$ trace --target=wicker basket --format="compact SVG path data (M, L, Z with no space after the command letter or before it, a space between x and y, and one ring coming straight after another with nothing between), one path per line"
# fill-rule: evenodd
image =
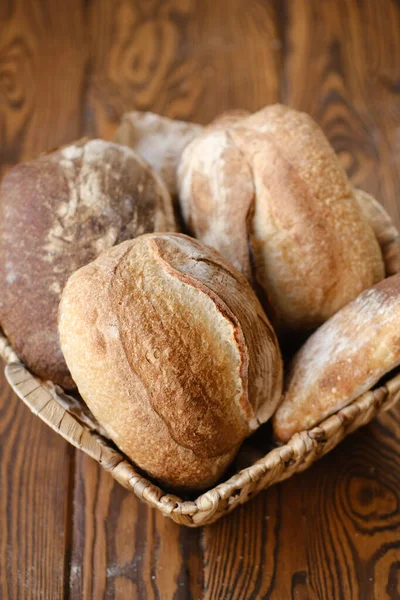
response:
M212 523L265 488L309 467L314 461L334 448L345 436L369 422L382 410L388 410L400 397L400 373L376 389L367 392L313 429L294 435L287 444L273 449L249 467L243 469L222 483L202 494L193 501L184 501L177 496L166 493L138 472L125 456L119 451L101 434L101 430L87 409L80 402L49 382L44 382L34 377L19 360L4 336L0 336L0 352L8 364L5 369L6 378L14 391L35 414L70 443L96 460L121 484L132 491L141 499L178 523L193 527Z
M0 353L6 361L5 375L13 390L37 416L70 443L93 458L120 483L150 505L180 524L195 527L212 523L262 490L308 468L313 462L331 450L346 436L369 422L382 410L389 410L400 397L400 371L386 378L372 390L368 391L311 430L295 434L287 444L274 448L257 460L261 453L246 458L246 462L251 464L193 500L188 501L163 491L141 473L105 436L101 428L82 401L64 393L62 389L49 382L44 382L33 376L19 360L5 336L0 334ZM375 232L381 244L387 273L391 274L400 271L400 235L380 206L374 200L369 206L370 218L376 223Z

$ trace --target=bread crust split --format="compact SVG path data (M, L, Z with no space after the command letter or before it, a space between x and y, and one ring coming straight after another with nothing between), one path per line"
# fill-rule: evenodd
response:
M256 297L245 278L215 251L182 234L148 234L122 244L104 253L95 261L73 274L66 285L60 305L59 324L61 345L67 362L81 394L96 418L123 452L141 468L166 486L185 490L199 490L215 483L232 460L245 437L272 415L280 399L282 380L282 364L275 334Z
M2 181L0 194L0 322L14 349L29 368L43 379L49 379L67 389L75 387L59 346L57 327L57 311L62 289L70 274L95 258L103 251L120 242L140 234L156 230L176 230L171 200L163 183L145 162L131 150L123 146L100 140L82 140L33 161L18 165L9 171Z

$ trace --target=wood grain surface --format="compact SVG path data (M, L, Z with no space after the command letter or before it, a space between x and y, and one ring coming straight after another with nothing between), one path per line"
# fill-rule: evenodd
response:
M321 124L355 183L378 196L400 227L400 3L393 0L182 0L0 0L0 173L22 160L86 134L110 138L123 112L135 108L205 123L222 110L233 108L257 109L268 103L281 101L307 111ZM352 599L369 600L400 599L400 406L351 437L305 473L267 491L216 524L198 531L181 528L148 508L120 486L91 459L74 450L30 414L0 378L0 599L179 599Z

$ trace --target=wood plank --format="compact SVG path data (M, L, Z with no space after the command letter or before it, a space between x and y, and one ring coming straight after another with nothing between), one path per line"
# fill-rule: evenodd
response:
M54 600L63 597L67 586L69 562L68 546L69 538L73 449L29 412L19 399L12 393L1 373L0 383L0 598L47 598ZM81 116L80 107L84 84L85 62L82 3L78 0L69 2L33 3L28 0L0 2L0 174L18 161L36 156L41 152L77 137L80 132Z
M207 123L223 110L238 108L246 108L253 111L278 98L280 55L274 3L266 3L261 0L233 0L196 2L192 0L137 1L121 0L113 5L106 0L102 0L92 5L89 18L92 43L91 72L86 126L89 133L110 138L122 114L129 110L148 110L174 118Z
M283 101L312 115L322 127L342 161L354 183L376 195L400 224L400 204L398 200L400 147L398 139L398 128L400 120L399 80L400 64L400 41L397 34L400 26L400 12L398 3L388 0L378 3L329 0L323 3L316 1L302 0L288 3L289 9L286 16L288 25L285 35L285 67L284 71L285 89Z
M304 475L304 509L308 518L306 530L306 543L310 573L310 585L318 598L396 598L400 592L398 576L400 555L400 514L398 509L400 501L400 470L399 449L400 409L398 407L363 430L350 437L336 449L332 455L314 466L312 470Z
M156 511L149 508L131 493L120 486L89 457L79 454L77 458L77 467L75 477L73 544L70 585L72 598L135 598L168 600L173 597L178 599L191 598L200 598L202 593L202 564L201 531L183 529Z
M68 556L67 551L69 533L71 469L73 449L29 412L19 399L12 392L2 374L0 381L0 598L34 599L39 598L57 599L63 597Z
M0 150L0 161L3 169L11 166L17 162L35 157L40 153L80 137L82 117L81 111L82 95L85 90L86 46L84 31L84 14L82 0L72 0L66 4L60 0L43 3L33 3L28 0L16 0L0 4L0 131L2 142Z

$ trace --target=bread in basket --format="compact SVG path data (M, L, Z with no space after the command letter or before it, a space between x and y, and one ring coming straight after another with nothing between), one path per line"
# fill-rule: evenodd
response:
M5 375L13 390L37 416L70 443L93 458L121 484L132 491L141 499L179 524L195 527L212 523L262 490L308 468L316 460L334 448L346 436L369 422L382 410L387 410L396 403L400 396L400 374L396 370L390 373L371 389L340 410L309 430L296 433L285 445L273 447L261 458L261 449L252 447L253 441L250 437L237 457L235 465L238 470L241 464L254 461L196 498L184 499L159 488L133 465L105 436L102 429L79 398L65 393L60 387L33 376L20 361L5 336L0 335L0 353L6 362ZM378 204L369 199L363 210L373 225L384 255L387 276L399 271L400 251L399 234Z
M341 410L310 430L295 434L286 445L274 448L256 462L234 474L226 480L192 500L184 500L161 489L140 473L109 440L102 436L101 430L81 403L50 382L43 382L34 377L20 362L4 336L0 336L0 352L6 362L5 375L14 392L22 399L32 412L70 443L93 458L122 485L133 492L142 500L179 524L194 527L210 524L231 511L237 506L244 503L260 491L310 467L313 462L331 450L349 434L369 422L382 410L389 410L400 397L400 374L395 375L372 390L368 391Z
M380 410L386 410L396 402L400 393L400 374L397 369L388 373L370 389L357 397L349 404L325 418L327 413L321 413L319 425L292 435L293 430L289 429L280 439L287 439L286 443L280 446L274 445L268 424L259 430L256 435L247 439L238 454L234 463L225 474L225 480L195 498L191 496L182 498L161 489L127 458L107 436L106 431L96 420L86 405L75 391L67 393L53 381L46 381L46 376L59 383L65 379L65 386L73 390L73 381L65 376L65 367L61 353L53 371L54 375L49 375L49 364L58 348L58 339L54 333L58 300L65 283L70 274L96 257L105 249L109 248L125 239L135 238L146 231L160 231L161 222L166 223L169 231L174 230L172 207L163 183L141 163L141 159L129 154L132 151L101 142L84 142L79 146L72 146L41 161L34 163L37 172L30 175L33 179L26 178L22 181L29 183L25 194L21 194L18 185L9 185L8 207L15 218L15 226L5 230L10 234L13 242L14 229L20 227L22 220L15 208L14 202L32 196L31 213L35 213L35 195L30 193L30 186L37 194L44 180L42 168L51 169L53 174L51 180L58 183L51 194L43 193L39 201L51 200L46 213L49 220L65 219L70 213L75 214L77 203L73 192L78 185L80 205L84 209L79 227L72 227L70 238L60 237L58 228L51 229L51 241L53 245L50 253L47 245L39 248L34 247L33 251L39 251L39 258L47 261L47 270L55 279L46 279L46 286L42 293L47 294L47 300L41 303L40 292L43 281L39 280L39 285L35 285L35 296L34 311L39 305L45 318L50 297L52 323L49 329L54 343L45 357L42 371L36 366L35 370L28 357L24 358L36 373L35 377L18 356L22 357L25 350L25 340L15 321L8 319L7 328L11 339L11 329L19 345L17 354L4 334L0 334L0 352L7 364L5 371L6 377L14 391L36 415L77 448L82 450L96 460L124 486L133 491L140 498L178 523L193 527L211 523L237 506L245 502L255 493L296 473L305 469L321 456L333 448L347 435L376 416ZM260 149L269 148L270 155L265 173L265 163L261 162L260 171L265 177L262 182L267 182L263 195L264 200L270 197L269 183L273 188L276 177L284 182L285 186L275 186L275 210L280 210L280 193L289 190L287 197L289 209L291 205L291 189L299 189L305 186L294 177L290 163L285 158L280 162L285 164L284 172L274 173L273 165L277 166L276 148L268 136L264 139L265 118L270 119L270 125L273 129L281 123L281 116L286 124L279 133L280 141L286 139L286 143L299 141L303 149L317 150L317 154L311 153L311 158L319 157L303 164L301 151L290 145L291 160L297 161L304 181L310 181L310 207L317 200L315 207L324 214L324 204L332 206L340 212L340 203L342 199L349 200L350 212L354 215L359 212L354 206L356 198L366 221L372 226L373 232L368 226L369 232L358 256L356 247L349 253L353 259L346 254L348 247L352 242L352 234L358 226L352 217L346 221L346 234L341 228L343 223L336 217L328 223L316 223L310 210L305 223L302 219L302 212L298 213L293 225L301 227L294 237L296 247L291 249L295 258L302 253L304 237L304 232L318 230L329 232L330 228L335 232L330 238L331 249L341 265L337 278L333 277L333 282L340 283L338 289L340 298L336 296L336 287L332 296L332 304L322 319L308 323L308 313L314 310L313 283L307 282L311 304L303 307L304 321L312 330L357 294L357 290L362 290L383 277L383 263L376 240L380 243L387 277L400 271L400 245L399 234L382 208L372 197L362 191L353 191L345 176L337 165L333 152L308 117L294 114L294 111L280 107L271 107L250 118L246 127L223 135L230 157L235 156L234 167L228 165L225 175L236 176L236 167L240 173L242 162L242 155L237 153L239 146L252 157L263 156L254 143L254 117L257 131L261 132ZM237 214L229 212L230 203L225 204L228 212L219 214L219 221L211 218L214 200L208 191L218 189L220 172L219 168L214 169L214 162L211 158L211 175L205 173L201 181L205 195L200 194L206 202L194 207L192 212L196 218L189 217L190 210L182 211L200 239L207 229L205 215L217 229L226 223L237 224L242 234L250 213L240 214L239 220L235 221ZM113 173L104 157L108 152L124 154L123 161L124 166L130 160L135 168L129 168L129 178L132 173L138 178L134 186L128 177L122 180L127 186L117 186L122 195L116 211L108 202L107 182ZM246 235L235 235L223 236L207 242L216 245L222 240L221 252L231 258L233 263L239 265L243 274L252 281L250 263L254 258L249 251ZM244 320L248 319L248 339L250 340L258 318L250 297L254 294L243 276L237 273L237 277L244 279L243 290L248 286L249 292L242 292L238 289L235 293L237 303L243 305L244 310L239 310ZM90 237L93 247L89 247L83 238L82 254L77 255L75 263L63 259L67 256L63 248L59 249L60 244L72 242L78 249L81 240L80 227L86 223L91 224ZM181 199L191 201L191 196L185 196L192 185L200 183L197 179L198 171L193 171L189 160L189 169L181 169ZM148 220L141 224L131 207L136 205L129 193L137 187L140 193L144 192L141 212L149 209ZM244 114L218 121L213 134L211 127L211 150L214 134L219 137L224 128L232 128ZM244 179L239 179L238 184L244 182L245 201L254 183L246 170ZM175 171L180 159L178 155L166 165L172 169L173 191L178 182ZM185 128L185 142L178 146L178 154L182 153L187 138L191 138L201 133L199 128L192 128L188 135ZM325 182L321 182L321 173L331 170L337 175L335 187L330 186L335 177ZM276 393L265 393L263 387L264 381L258 377L258 391L262 390L264 399L275 399ZM203 146L194 139L192 147L202 166L202 158L208 153L201 154L195 149ZM14 310L16 304L11 285L7 291L10 307ZM259 422L268 419L277 404L272 402ZM100 193L105 202L104 206L97 206L101 209L96 213L96 196ZM373 275L376 264L374 256L378 254L380 263L380 276ZM219 258L202 256L202 260L218 266ZM31 310L25 310L22 302L19 313L25 319L32 314ZM58 197L60 190L65 194L60 205L52 205L53 199ZM63 268L54 263L53 256L58 250ZM48 244L47 231L39 228L43 243ZM232 202L240 191L239 186L232 185ZM235 254L238 247L242 248L241 257L245 260L242 265ZM108 214L111 209L115 223L108 219L102 220L104 214ZM319 247L325 248L325 237L319 233ZM276 286L282 278L280 268L276 268ZM319 166L319 175L315 181L313 169L315 165ZM59 187L65 177L70 184L68 188ZM35 243L35 236L27 236L28 251L30 243ZM183 167L187 164L191 151L185 152ZM26 250L24 240L22 256L23 269L30 266L25 264L23 257ZM101 296L101 286L93 292L96 299ZM359 382L358 390L366 390L365 382ZM82 369L85 365L85 352L78 368ZM231 146L232 136L236 137L237 148ZM258 266L258 270L262 274L264 256ZM314 264L314 249L310 254L311 267ZM29 274L24 269L24 281L30 281ZM229 273L230 267L221 263L220 267ZM292 133L297 126L303 137ZM279 317L290 324L287 314ZM86 168L85 177L81 177L82 165ZM324 283L330 291L330 277ZM365 266L363 282L363 267L357 272L357 265ZM18 256L19 240L17 235L16 253ZM82 315L84 304L79 309L77 315ZM296 389L291 394L296 402ZM277 302L274 308L283 306L281 302ZM189 246L195 243L186 237ZM40 344L33 344L33 349L40 348ZM329 252L325 252L325 258L329 261ZM15 277L11 276L11 284L15 284ZM50 325L43 320L44 329ZM215 293L211 284L210 296ZM137 144L136 136L133 140L133 147ZM7 243L7 257L11 255ZM222 289L222 296L230 294ZM40 378L37 374L41 375L47 371L47 375ZM153 433L149 430L146 434L150 437ZM266 205L263 209L268 213L269 209ZM275 258L281 256L281 248ZM236 275L232 271L231 275L235 280ZM244 201L240 205L247 209ZM324 272L329 274L329 269L325 268ZM146 180L141 176L146 172ZM115 227L110 231L110 223ZM252 321L249 314L253 310ZM354 229L348 225L353 222ZM232 258L228 253L234 251ZM64 330L68 333L70 325ZM141 430L141 434L145 435L146 431ZM201 481L198 487L204 487ZM273 237L277 232L270 232ZM387 367L379 372L386 372ZM169 399L174 402L174 395ZM286 121L288 116L290 128ZM33 168L31 163L27 170ZM373 280L368 279L372 273ZM302 428L297 426L295 432ZM248 199L252 202L251 193ZM307 196L309 191L303 190ZM74 357L74 349L70 356ZM193 437L198 434L194 430ZM81 149L82 144L87 150ZM186 262L191 260L188 255ZM182 127L180 123L178 134ZM230 381L226 380L229 388ZM260 117L262 123L257 122ZM107 315L111 311L106 309ZM37 358L34 351L33 358ZM206 368L205 378L208 372Z

